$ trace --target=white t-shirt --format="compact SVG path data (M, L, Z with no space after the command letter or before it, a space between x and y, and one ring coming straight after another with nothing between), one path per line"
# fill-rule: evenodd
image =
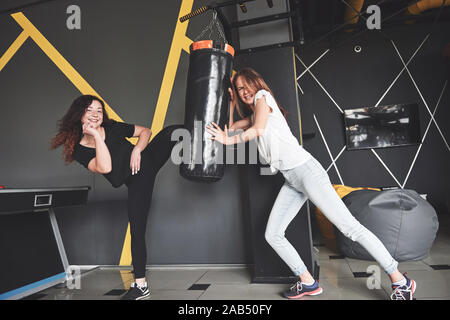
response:
M274 169L283 170L287 170L298 166L306 162L312 157L310 153L305 150L299 143L297 139L292 133L281 111L272 95L267 90L260 90L256 93L254 102L256 106L256 101L264 96L267 104L272 108L272 112L269 113L269 115L264 133L257 138L258 151L270 166L273 173L277 170ZM251 114L251 120L254 124L254 114Z

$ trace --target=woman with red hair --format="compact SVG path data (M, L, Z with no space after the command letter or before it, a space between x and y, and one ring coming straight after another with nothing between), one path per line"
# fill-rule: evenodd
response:
M150 293L146 279L146 265L147 255L145 239L146 223L151 201L154 183L157 173L170 157L172 148L178 141L171 141L172 131L184 127L180 125L168 126L159 132L149 144L149 140L152 134L150 129L142 126L118 122L109 119L102 100L92 95L83 95L74 100L68 111L59 122L59 128L58 132L51 142L51 150L63 145L63 154L66 165L75 160L92 172L102 174L111 184L115 189L124 184L128 187L127 207L130 226L132 259L135 282L131 284L131 289L121 298L127 300L138 300L148 297ZM125 139L137 136L138 142L134 146Z

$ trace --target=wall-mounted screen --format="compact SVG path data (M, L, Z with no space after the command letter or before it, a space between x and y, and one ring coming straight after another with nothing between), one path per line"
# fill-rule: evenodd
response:
M344 119L345 125L347 150L351 150L373 148L380 148L418 144L421 142L418 106L415 102L410 104L398 104L374 107L366 107L355 109L349 109L344 111Z

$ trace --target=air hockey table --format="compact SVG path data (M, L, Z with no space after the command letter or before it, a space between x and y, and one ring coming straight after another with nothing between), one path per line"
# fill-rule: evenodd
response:
M69 264L58 225L54 209L71 206L80 206L86 204L90 187L85 185L80 187L60 188L34 188L14 189L0 188L0 300L13 300L22 298L60 283L64 283L68 278Z

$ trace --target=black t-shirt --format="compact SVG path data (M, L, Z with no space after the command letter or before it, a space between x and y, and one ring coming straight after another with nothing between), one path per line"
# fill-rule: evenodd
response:
M105 130L105 143L110 153L112 162L112 169L110 173L104 175L107 180L111 183L114 188L119 188L131 174L130 161L132 151L134 147L130 142L125 139L127 137L133 137L135 129L135 125L114 121L110 124L104 124L103 126ZM73 156L75 160L87 168L90 161L97 156L95 148L86 147L78 143L74 146Z

